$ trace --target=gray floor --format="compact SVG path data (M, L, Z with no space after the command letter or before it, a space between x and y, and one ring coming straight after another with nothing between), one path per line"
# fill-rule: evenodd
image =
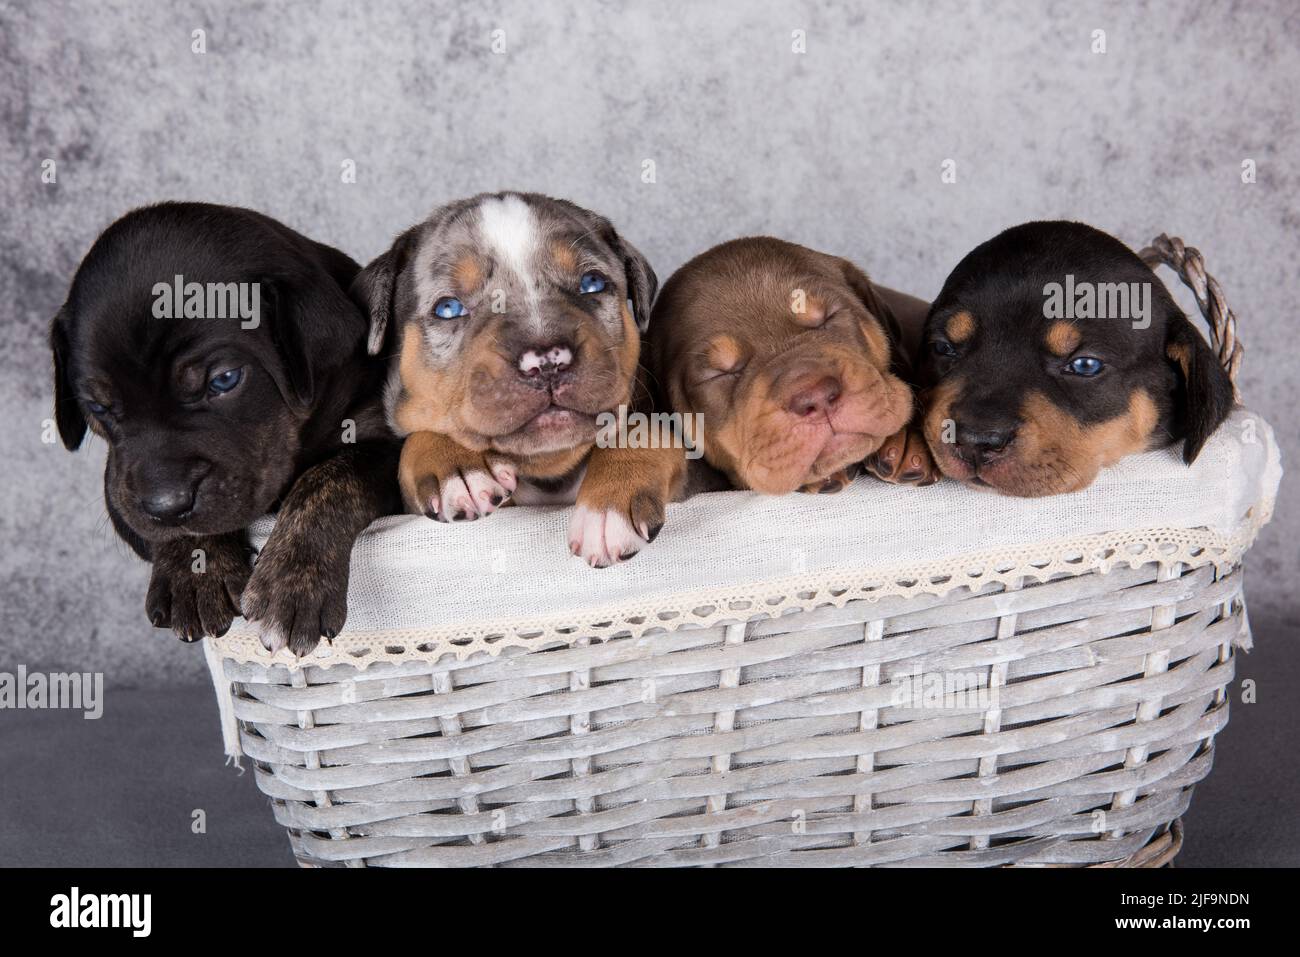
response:
M273 819L269 803L256 788L251 770L242 774L224 764L215 699L210 685L160 690L106 689L103 717L90 721L71 711L0 711L0 864L7 866L295 866L286 835ZM192 814L198 808L206 813L206 833L192 834Z
M294 866L288 842L251 777L223 765L215 703L209 686L157 690L108 689L104 715L97 721L84 720L79 713L52 711L0 711L0 866ZM1259 704L1241 704L1239 688L1234 689L1231 723L1219 737L1215 771L1199 786L1186 824L1186 843L1178 866L1300 866L1300 824L1295 736L1300 724L1300 698L1291 692L1300 682L1295 622L1254 622L1257 651L1240 659L1237 678L1256 681ZM206 833L191 832L195 809L206 813Z

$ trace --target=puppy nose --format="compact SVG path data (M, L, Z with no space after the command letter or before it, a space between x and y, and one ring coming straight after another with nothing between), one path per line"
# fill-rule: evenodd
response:
M842 392L842 386L839 380L831 376L826 376L809 385L798 389L787 400L787 409L796 416L805 417L829 412L838 400Z
M195 498L194 487L187 484L172 484L154 488L140 498L141 507L150 517L165 523L175 523L192 510Z
M568 368L573 362L572 348L566 344L556 344L526 350L520 356L518 362L519 371L526 379L549 378Z
M973 428L958 424L956 431L956 450L959 456L972 464L981 465L995 458L1007 448L1015 438L1016 432L1015 427L987 428Z

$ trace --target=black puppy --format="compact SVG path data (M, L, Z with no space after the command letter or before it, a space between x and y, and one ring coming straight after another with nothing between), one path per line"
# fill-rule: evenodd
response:
M1101 469L1129 454L1183 440L1183 459L1190 464L1233 407L1233 385L1212 351L1147 265L1120 241L1085 224L1070 222L1030 222L1007 230L968 253L948 278L927 317L920 366L925 437L941 470L952 478L1012 495L1037 496L1076 491L1089 485Z
M166 203L130 212L102 232L81 264L51 329L57 426L67 449L79 448L88 427L110 444L104 481L107 510L117 532L140 556L154 563L145 609L154 626L173 628L184 641L225 633L239 611L259 625L263 642L272 652L287 645L300 656L344 627L351 546L355 538L376 516L401 510L395 481L399 447L385 424L380 397L385 363L366 354L367 321L345 292L360 267L347 256L251 210L196 203ZM246 528L255 518L278 509L278 523L251 571Z

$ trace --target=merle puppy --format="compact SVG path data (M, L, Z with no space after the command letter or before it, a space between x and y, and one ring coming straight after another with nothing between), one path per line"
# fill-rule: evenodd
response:
M55 371L55 419L65 447L77 449L88 428L110 445L103 483L108 513L119 536L153 566L145 610L155 627L170 627L185 641L224 633L239 613L258 625L263 643L271 652L287 646L300 656L339 632L345 622L350 553L355 538L375 517L400 510L395 479L399 446L385 424L380 397L385 364L366 355L367 321L345 292L360 267L347 256L251 210L196 203L165 203L132 211L104 230L81 263L50 331ZM278 510L277 525L252 568L246 528L259 516Z

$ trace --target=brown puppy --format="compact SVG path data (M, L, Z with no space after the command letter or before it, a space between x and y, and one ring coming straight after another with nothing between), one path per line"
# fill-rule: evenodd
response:
M754 237L726 242L692 259L670 278L658 300L647 345L647 365L654 371L665 405L685 416L686 428L710 465L724 472L736 486L766 493L838 491L851 480L861 462L886 481L928 485L939 477L919 432L908 427L914 410L897 320L867 276L848 261L774 238Z
M401 342L391 368L385 404L390 424L405 440L398 477L407 510L443 521L471 520L490 514L511 499L520 504L577 504L568 533L572 552L598 568L629 558L656 536L664 521L666 503L680 494L686 459L682 450L597 447L603 418L621 418L632 403L640 353L640 334L649 320L657 280L647 261L601 216L567 202L532 193L483 194L447 205L404 233L359 276L352 290L371 315L371 351L379 350L391 317Z

